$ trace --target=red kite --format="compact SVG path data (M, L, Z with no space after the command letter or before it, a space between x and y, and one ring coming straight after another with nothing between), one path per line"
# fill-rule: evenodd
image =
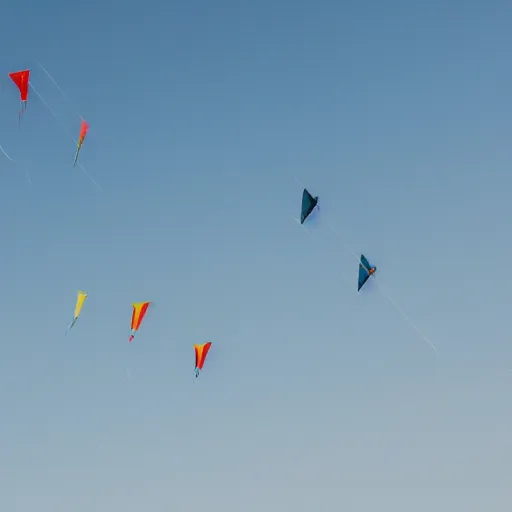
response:
M80 132L75 159L73 167L75 167L75 166L77 162L79 153L89 127L86 121L82 119Z
M21 109L19 115L19 120L26 109L28 98L28 92L29 82L30 70L23 70L20 71L9 73L9 76L14 83L18 88L20 92Z
M195 355L195 373L196 379L199 375L199 373L202 369L206 359L208 353L213 342L208 342L201 345L194 345Z
M151 302L143 302L139 303L132 303L133 310L131 324L131 333L129 339L129 343L133 340L136 333L139 328L144 317Z

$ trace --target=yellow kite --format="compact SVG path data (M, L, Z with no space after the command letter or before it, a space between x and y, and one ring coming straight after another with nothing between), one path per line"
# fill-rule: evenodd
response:
M139 328L144 317L149 307L153 303L149 302L132 303L133 313L132 311L131 328L129 342L132 342L136 333Z
M68 328L68 331L65 333L69 332L76 322L79 316L84 303L86 298L88 296L86 292L79 290L77 293L77 298L74 315L73 321L71 323Z

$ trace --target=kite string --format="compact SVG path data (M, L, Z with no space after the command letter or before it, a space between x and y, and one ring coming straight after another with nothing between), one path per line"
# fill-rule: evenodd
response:
M74 143L78 145L78 142L61 119L43 97L36 89L30 81L29 85L42 102L43 104L66 132ZM80 162L78 162L78 166L82 171L93 183L102 193L103 190L93 177L87 172Z
M299 220L293 216L290 217L299 225L299 226L302 230L306 231L312 240L313 241L315 241L315 237L302 223L301 225ZM341 277L342 279L349 288L351 287L351 283L349 282L348 277L343 270L342 272L341 270Z
M60 86L55 79L41 63L38 63L40 67L52 82L62 95L68 102L68 103L72 104L72 103L68 97ZM73 107L76 111L77 115L83 120L83 116L79 113L75 106L73 105Z
M19 163L9 156L9 155L0 144L0 150L6 158L17 166L23 169L25 173L25 175L27 179L31 186L33 184L29 174L27 170L20 165Z
M97 188L99 191L103 193L104 192L102 188L90 174L82 165L79 161L77 164L77 165L83 172L92 182Z
M373 280L379 290L390 302L395 308L402 316L420 336L436 353L439 357L438 349L430 340L417 326L413 321L396 302L383 287L379 284L377 282L374 275L372 275ZM343 239L341 235L332 225L332 220L330 219L330 215L326 215L327 219L329 222L330 228L333 233L338 236L344 245L360 264L360 259L350 247Z
M438 350L432 342L418 327L413 321L389 294L381 285L377 284L374 274L372 277L378 289L390 302L401 315L420 336L435 352L439 356ZM324 214L328 221L330 230L341 240L344 246L352 255L359 264L360 262L360 258L354 251L345 241L341 235L334 226L330 215ZM303 184L299 181L295 175L293 175L293 179L303 188L305 188Z
M61 119L52 108L39 92L37 90L30 81L29 83L30 88L31 87L34 92L39 98L43 104L66 132L74 142L76 144L78 143L67 127Z
M395 308L402 316L417 332L431 347L435 351L438 356L440 355L437 348L431 341L417 326L413 321L403 310L389 294L378 284L377 287L388 299Z
M376 285L379 290L390 302L395 308L402 316L434 351L439 355L438 349L436 347L430 340L417 326L413 321L396 302L383 287L379 284L377 282L374 275L370 276L372 277ZM330 219L330 215L326 215L329 222L331 231L339 237L342 241L344 245L351 253L360 264L360 260L359 258L343 239L340 233L332 226L332 222Z
M325 216L327 219L329 223L329 228L333 233L339 237L344 246L352 255L358 263L360 262L360 258L359 257L355 252L345 241L341 235L335 228L332 221L331 216L324 213L323 216ZM298 183L300 187L304 189L306 188L295 175L293 175L293 179Z

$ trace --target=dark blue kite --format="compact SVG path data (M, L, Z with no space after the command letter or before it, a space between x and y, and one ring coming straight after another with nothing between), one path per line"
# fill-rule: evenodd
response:
M300 223L302 225L307 218L312 212L318 203L318 196L314 197L304 188L302 198L302 203Z
M366 259L364 255L361 255L359 267L358 288L358 293L360 290L369 278L369 277L375 273L377 269L375 266L371 266L367 259Z

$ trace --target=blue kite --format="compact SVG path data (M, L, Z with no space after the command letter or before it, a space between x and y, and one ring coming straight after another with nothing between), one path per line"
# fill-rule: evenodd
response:
M377 271L377 267L371 266L365 256L361 254L359 267L358 288L358 293L360 290L370 277L372 275Z
M302 203L300 223L302 225L318 204L318 196L314 197L304 188L302 198Z

